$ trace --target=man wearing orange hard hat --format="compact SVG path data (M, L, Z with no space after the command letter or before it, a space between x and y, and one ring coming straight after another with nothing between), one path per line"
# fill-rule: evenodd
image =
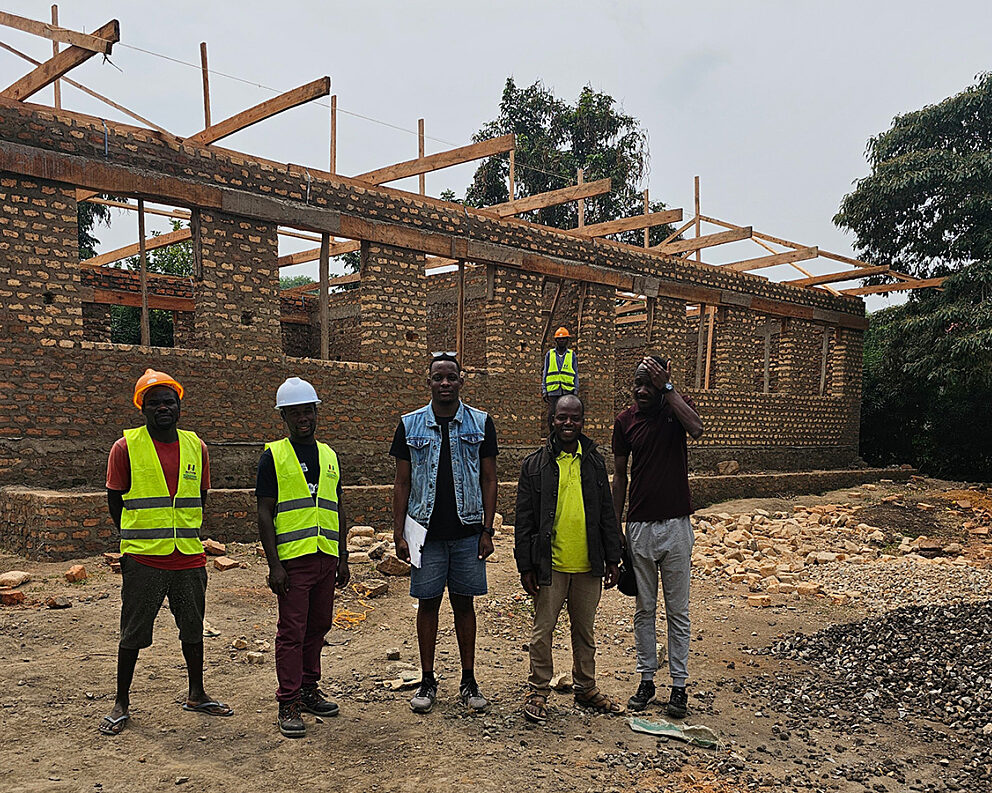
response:
M180 383L169 375L148 368L135 384L132 401L144 416L145 425L124 431L110 451L106 484L110 514L120 533L122 588L121 622L115 704L99 726L101 734L119 735L129 718L130 689L139 652L152 644L153 624L166 596L177 626L188 675L188 695L182 709L217 716L233 716L232 708L207 696L203 686L203 627L207 578L205 552L199 537L205 500L209 486L209 464L207 448L195 433L177 429L184 390Z
M548 411L549 422L554 413L558 398L566 394L578 394L577 359L574 350L569 348L570 334L567 328L559 327L554 335L555 347L547 352L545 356L542 378L542 392L545 400L548 404Z

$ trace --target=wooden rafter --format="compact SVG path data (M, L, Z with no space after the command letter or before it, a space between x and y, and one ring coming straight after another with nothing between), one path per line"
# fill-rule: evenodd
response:
M142 247L140 242L104 253L80 262L80 266L91 268L98 267L140 254ZM187 228L147 238L144 242L144 250L148 251L164 247L191 239L191 230Z
M913 281L867 286L841 290L842 294L851 295L882 294L895 291L906 291L920 288L937 287L941 286L945 279L941 277L929 279L918 279Z
M378 185L410 176L419 175L482 158L515 150L515 135L509 134L503 136L427 156L423 156L361 174L354 178Z
M278 258L278 267L285 267L319 260L321 251L320 247L310 249L282 256ZM350 240L329 246L329 256L336 256L360 250L360 241L356 240Z
M814 246L740 261L723 265L723 268L741 272L767 268L779 265L817 258L818 254L818 248Z
M320 287L320 282L315 282L310 284L306 284L278 291L280 296L297 296L318 290ZM328 286L333 287L353 283L357 283L360 279L360 274L356 273L352 273L328 279Z
M611 189L611 182L609 178L572 186L525 197L501 204L487 207L504 218L525 212L566 203L609 193Z
M858 279L890 272L890 266L882 265L819 275L782 282L789 285L799 287L807 287Z
M660 244L654 248L662 253L673 254L699 250L704 248L749 238L753 235L751 227L742 227L742 228L725 231L684 240Z
M2 91L0 95L18 101L23 101L44 88L96 54L94 50L74 45L46 61ZM96 30L93 35L112 44L120 40L118 20L112 20Z
M275 97L210 126L187 139L188 142L208 145L233 134L254 124L317 98L330 95L330 77L325 76Z
M43 37L56 42L66 43L79 48L89 50L94 53L111 54L113 44L119 39L112 40L100 36L83 33L23 17L4 11L0 11L0 24L9 27Z
M600 237L635 230L645 229L664 224L682 221L683 209L674 209L628 217L584 226L580 229L582 234L593 237Z

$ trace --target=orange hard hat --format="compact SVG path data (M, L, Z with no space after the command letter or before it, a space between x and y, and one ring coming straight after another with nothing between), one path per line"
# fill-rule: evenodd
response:
M135 386L133 397L133 403L140 410L142 407L142 397L146 391L155 386L166 386L171 388L176 391L180 401L183 397L184 390L181 384L169 375L165 373L148 368L138 380Z
M554 334L554 338L569 338L570 334L567 328L563 327L559 327Z

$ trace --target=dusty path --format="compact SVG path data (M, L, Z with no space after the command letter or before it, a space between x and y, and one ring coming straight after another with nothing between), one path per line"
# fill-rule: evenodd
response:
M593 717L573 707L569 696L555 695L547 728L530 727L520 716L526 672L530 606L519 590L507 536L501 536L489 571L491 596L480 599L478 678L493 704L486 715L467 715L455 701L459 669L449 611L443 615L438 668L442 676L440 705L426 717L413 715L406 704L411 692L386 690L380 681L396 677L386 649L400 647L401 662L416 664L413 609L405 579L390 579L390 594L371 601L366 620L353 630L333 630L324 653L325 689L341 703L341 717L311 726L305 740L284 740L274 728L275 677L271 649L261 665L251 665L230 643L243 635L253 650L274 637L275 599L263 585L264 566L248 545L228 550L251 567L223 572L209 569L208 620L222 635L206 640L207 691L238 709L233 719L213 719L180 711L186 682L174 626L166 609L159 616L154 647L141 655L132 695L132 722L117 739L98 735L96 725L112 704L120 580L99 558L83 560L91 577L71 586L60 577L69 564L40 564L0 554L0 571L18 567L35 572L35 581L22 587L30 602L60 593L72 601L71 609L49 610L40 604L0 609L0 791L66 791L245 790L440 791L543 791L812 789L851 791L924 789L940 779L943 746L909 722L863 725L851 733L842 723L798 730L740 684L761 674L802 671L801 665L749 654L747 648L764 648L777 635L860 619L859 605L830 606L825 599L784 600L769 609L748 608L744 586L708 580L694 581L692 599L693 631L689 723L707 723L725 742L719 751L692 748L633 733L622 718ZM598 622L600 679L603 689L624 699L637 687L633 669L632 601L615 592L606 593ZM569 670L566 627L555 653L559 671ZM836 775L838 766L864 768L864 782L852 782ZM349 610L364 611L352 592L339 603ZM664 715L652 705L647 717Z

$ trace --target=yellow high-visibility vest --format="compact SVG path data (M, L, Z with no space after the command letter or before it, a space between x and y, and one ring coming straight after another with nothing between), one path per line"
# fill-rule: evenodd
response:
M201 484L202 464L202 445L196 433L178 430L180 448L178 488L174 498L170 496L164 473L147 426L124 430L130 463L131 487L123 496L120 552L154 556L167 555L177 550L184 554L198 554L204 551L199 535L202 522Z
M548 362L545 386L546 394L559 390L566 392L574 392L576 375L574 365L574 357L573 350L567 349L564 356L561 368L559 371L556 350L548 351Z
M289 439L285 438L265 445L272 453L277 478L278 494L274 518L278 556L280 560L287 560L321 551L329 555L338 556L339 524L337 492L340 475L336 453L326 444L318 442L319 462L319 476L316 502L312 495L298 458Z

